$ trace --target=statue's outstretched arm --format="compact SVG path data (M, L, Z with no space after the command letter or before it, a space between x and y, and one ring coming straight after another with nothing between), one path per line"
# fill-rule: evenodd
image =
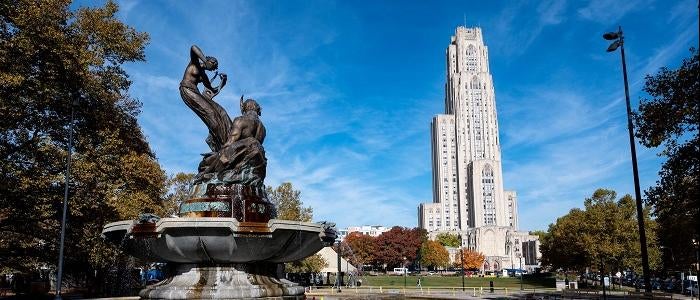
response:
M191 62L194 63L199 63L200 59L202 63L206 63L206 58L202 51L198 46L194 45L192 45L190 54L191 56Z

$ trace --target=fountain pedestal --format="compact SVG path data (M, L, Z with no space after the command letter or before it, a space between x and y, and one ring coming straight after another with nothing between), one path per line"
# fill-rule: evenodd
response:
M167 279L157 284L149 286L140 292L140 296L145 299L289 299L303 299L304 288L283 278L281 264L306 258L335 241L336 233L331 224L302 222L273 219L266 223L240 222L234 218L163 218L154 223L140 223L136 221L124 221L107 224L103 231L104 238L134 256L147 261L167 262L171 266Z
M172 276L161 282L143 289L139 294L142 298L151 299L278 299L303 299L304 288L283 278L281 264L275 264L260 262L259 263L237 264L224 264L212 266L204 266L196 264L178 264L171 269Z

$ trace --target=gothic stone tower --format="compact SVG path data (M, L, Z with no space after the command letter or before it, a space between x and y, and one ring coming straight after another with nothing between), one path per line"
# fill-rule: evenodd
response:
M421 226L429 231L446 231L463 230L485 226L502 226L517 229L517 208L515 192L504 191L501 164L501 156L493 80L489 71L488 56L488 47L483 43L481 28L467 28L459 26L446 51L447 72L445 88L445 114L435 116L432 121L433 204L422 205L419 211Z

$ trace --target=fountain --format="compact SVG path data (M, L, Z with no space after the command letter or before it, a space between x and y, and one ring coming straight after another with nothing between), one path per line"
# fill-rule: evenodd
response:
M197 46L191 46L191 58L180 85L180 93L185 103L201 118L210 131L206 141L212 151L203 155L189 197L180 207L178 217L163 218L150 214L143 214L136 220L119 221L105 225L102 234L105 239L123 249L126 253L147 261L168 263L170 271L166 279L156 284L148 286L139 293L141 299L303 299L304 288L283 278L283 263L299 260L312 255L335 240L336 232L332 223L312 223L276 219L276 208L267 198L264 183L267 162L262 144L266 134L264 126L260 120L261 108L254 99L240 100L241 114L232 121L226 111L213 99L227 83L226 74L217 73L210 79L205 71L215 71L219 67L216 58L205 56ZM200 93L197 85L203 83L205 93ZM220 81L216 88L211 83L218 77Z

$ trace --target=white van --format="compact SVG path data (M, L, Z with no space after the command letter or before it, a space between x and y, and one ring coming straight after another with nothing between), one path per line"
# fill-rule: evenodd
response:
M393 269L394 275L403 275L407 274L408 270L407 268L395 268Z

